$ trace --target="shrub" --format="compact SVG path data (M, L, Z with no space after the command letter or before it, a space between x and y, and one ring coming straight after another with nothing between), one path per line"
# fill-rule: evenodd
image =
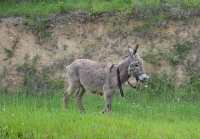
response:
M24 24L28 27L29 31L30 30L38 36L39 42L41 42L46 39L51 37L51 32L48 30L49 26L49 21L47 17L40 17L35 16L27 18L26 19L26 20Z
M25 63L19 66L18 65L17 71L22 74L23 78L23 84L24 88L26 91L26 93L41 93L46 94L58 89L62 89L64 86L64 82L63 80L53 79L51 78L49 73L44 71L40 71L37 69L37 65L39 58L39 56L35 56L34 58L30 60L26 60ZM28 59L27 57L26 59Z
M7 60L13 57L14 53L14 50L13 49L5 48L4 47L4 51L6 55L6 59L5 57L4 60Z
M66 11L65 6L63 1L59 1L56 5L56 6L59 10L60 13L65 13Z
M186 42L182 43L179 43L175 45L174 46L174 52L168 54L167 57L169 61L172 65L183 64L183 62L187 56L188 52L191 50L192 46L191 42Z
M192 74L188 83L188 86L191 92L198 92L200 96L200 73L196 72L198 73L194 73Z

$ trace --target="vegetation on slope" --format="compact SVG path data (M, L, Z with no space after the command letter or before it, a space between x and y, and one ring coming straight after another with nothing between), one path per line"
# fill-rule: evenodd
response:
M93 14L105 12L113 12L115 11L129 13L136 16L143 17L155 15L160 14L165 14L168 16L183 17L187 17L191 15L198 15L200 8L200 1L198 0L1 0L0 5L0 16L15 16L15 15L19 16L26 15L24 16L41 15L48 15L54 13L61 13L76 10L85 11L91 13L89 14Z

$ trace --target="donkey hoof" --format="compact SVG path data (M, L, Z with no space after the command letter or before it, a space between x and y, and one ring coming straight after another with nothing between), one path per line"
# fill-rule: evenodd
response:
M104 114L106 113L106 110L103 110L99 113Z

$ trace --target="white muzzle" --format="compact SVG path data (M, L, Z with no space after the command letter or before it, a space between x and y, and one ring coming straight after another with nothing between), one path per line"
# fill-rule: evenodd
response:
M141 81L148 80L150 77L146 74L142 74L137 78Z

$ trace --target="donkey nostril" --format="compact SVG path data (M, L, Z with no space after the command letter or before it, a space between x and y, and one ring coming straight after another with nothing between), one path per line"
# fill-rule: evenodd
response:
M150 79L149 78L149 76L145 74L143 74L139 76L139 79L142 81Z

